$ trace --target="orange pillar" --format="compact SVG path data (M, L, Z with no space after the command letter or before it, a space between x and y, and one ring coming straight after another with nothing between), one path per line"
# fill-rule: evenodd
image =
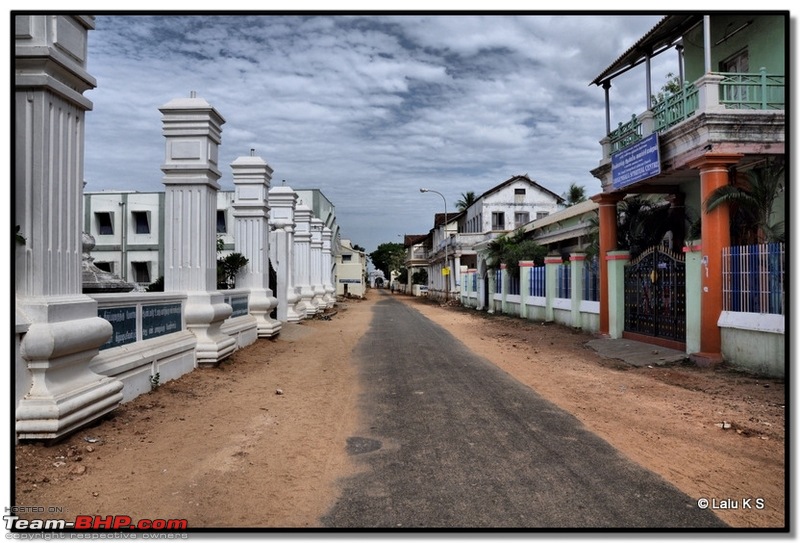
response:
M599 311L599 335L609 335L609 295L607 253L617 249L617 204L624 195L616 193L602 193L592 197L592 200L599 204L599 256L600 282Z
M730 246L730 225L729 210L726 204L721 205L709 213L705 208L705 201L714 190L729 183L729 167L738 162L743 155L736 154L709 153L688 164L692 168L700 170L701 221L701 295L700 352L692 354L692 359L700 365L708 365L722 362L721 345L721 332L717 324L723 307L722 274L722 248Z

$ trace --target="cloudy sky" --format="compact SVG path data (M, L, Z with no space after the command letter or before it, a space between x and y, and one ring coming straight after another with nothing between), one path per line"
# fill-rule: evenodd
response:
M420 186L442 192L450 212L463 192L481 193L514 175L525 174L560 195L573 182L585 186L588 195L601 191L599 183L589 172L599 164L605 120L603 91L589 82L661 19L661 15L533 15L479 16L466 14L370 16L206 15L98 16L89 37L89 71L97 80L97 88L86 93L95 108L86 115L85 190L163 191L161 165L165 157L159 107L194 90L224 117L220 158L223 190L233 189L230 162L254 149L274 170L273 181L299 189L318 188L334 203L342 236L372 251L382 242L401 242L400 235L426 233L445 204L437 194L420 194ZM644 71L639 69L613 83L611 116L612 126L645 109ZM670 71L677 72L677 54L669 52L653 66L653 88L659 89Z

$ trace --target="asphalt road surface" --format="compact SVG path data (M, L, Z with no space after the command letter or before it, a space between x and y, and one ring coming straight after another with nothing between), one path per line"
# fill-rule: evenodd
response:
M566 529L663 529L680 528L719 529L727 526L710 511L698 509L695 501L658 476L622 457L613 447L583 427L575 417L553 405L491 363L473 353L441 327L432 322L411 307L387 295L375 305L372 326L355 350L363 391L360 408L364 423L361 433L348 439L346 450L358 460L361 471L343 482L342 496L323 519L324 525L331 528L467 529L471 528Z

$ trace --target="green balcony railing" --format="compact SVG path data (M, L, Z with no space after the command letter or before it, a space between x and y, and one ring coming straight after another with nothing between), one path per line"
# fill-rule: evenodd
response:
M699 101L699 93L697 88L688 81L678 93L669 96L652 107L655 131L660 133L691 116L698 109Z
M616 152L638 141L642 138L642 126L635 113L627 123L619 123L618 128L611 132L609 136L611 147L611 153Z
M719 104L728 109L751 110L785 110L785 75L767 74L763 67L758 73L716 73L723 78L719 83ZM661 133L692 116L702 107L699 102L700 96L698 88L687 82L682 90L653 105L651 109L654 123L653 128L656 132ZM643 136L642 125L637 115L632 115L630 121L621 124L608 135L611 153L621 150L640 140Z
M763 67L759 73L720 73L724 78L720 85L720 103L729 109L770 110L781 110L785 108L785 76L768 74Z

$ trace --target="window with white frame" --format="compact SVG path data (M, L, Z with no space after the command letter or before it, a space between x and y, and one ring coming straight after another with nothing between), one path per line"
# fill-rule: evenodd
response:
M217 218L216 216L217 221L216 232L219 234L223 234L227 233L226 212L225 210L217 210Z
M150 266L150 262L139 262L135 261L131 262L134 278L135 283L151 283Z
M492 230L505 230L505 212L492 212Z
M132 211L132 215L135 227L135 234L150 234L150 229L149 212L145 211Z
M97 228L98 235L114 235L113 220L113 212L95 212L95 216Z
M106 272L110 273L114 273L114 263L105 261L93 261L94 265L99 269Z
M530 222L529 218L530 216L529 212L515 212L515 228L518 228Z
M536 212L536 219L538 220L543 218L549 215L549 213L545 211L540 211Z

